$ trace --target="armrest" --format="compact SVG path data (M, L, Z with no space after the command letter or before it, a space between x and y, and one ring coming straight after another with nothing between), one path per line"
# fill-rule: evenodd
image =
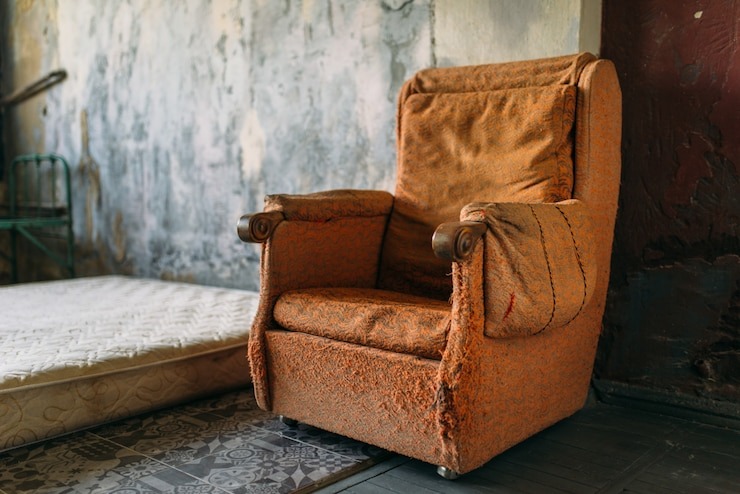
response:
M557 203L530 204L518 203L477 203L466 206L461 213L462 220L484 222L489 227L485 235L484 276L485 333L489 337L509 337L533 335L565 326L575 319L589 302L594 290L597 270L593 233L589 211L581 201L569 200Z
M393 204L393 196L387 192L373 191L337 190L305 195L274 195L265 197L265 212L242 216L237 226L237 232L242 241L262 243L261 285L266 314L271 314L273 301L284 291L312 287L333 287L337 286L372 287L377 281L378 261L389 214Z
M377 281L380 252L389 214L393 205L393 196L386 192L374 191L338 190L305 195L272 195L266 197L264 212L242 217L237 229L241 240L261 242L262 256L260 266L260 302L250 334L249 358L255 384L255 393L261 406L267 409L271 407L266 372L265 333L268 329L279 327L273 316L274 306L281 294L290 290L315 287L374 287Z
M283 194L266 196L264 212L244 215L239 220L237 227L237 232L240 239L245 242L262 243L268 240L279 223L284 220L321 222L344 217L371 217L388 215L392 209L393 197L390 193L384 191L364 190L335 190L302 195L291 195Z
M265 212L281 212L286 220L311 221L320 222L342 217L368 217L388 215L392 208L394 199L392 194L384 191L370 190L335 190L302 195L268 195L265 199Z

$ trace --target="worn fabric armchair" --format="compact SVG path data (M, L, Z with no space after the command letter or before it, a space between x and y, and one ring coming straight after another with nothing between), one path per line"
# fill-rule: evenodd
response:
M264 212L242 217L237 230L242 240L262 243L260 307L250 335L249 355L255 392L260 406L275 413L437 465L448 478L472 470L504 450L582 408L587 394L604 309L620 172L621 95L612 63L585 54L533 61L420 71L401 88L397 117L398 170L395 193L349 190L267 197Z

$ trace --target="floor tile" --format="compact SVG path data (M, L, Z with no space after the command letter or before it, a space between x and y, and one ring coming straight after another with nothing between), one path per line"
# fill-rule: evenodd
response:
M290 492L357 463L352 459L269 432L262 430L262 437L253 437L250 441L212 455L178 466L178 469L223 489L236 493L258 493L272 492L279 493Z
M380 458L388 454L385 450L342 436L301 423L294 426L285 425L278 418L273 416L265 420L254 422L254 426L280 434L284 437L325 449L359 461L371 458Z
M226 418L208 413L191 414L181 413L174 413L167 415L162 415L141 421L139 429L113 428L95 432L121 445L174 466L180 463L211 454L250 438L255 431L247 422L232 418Z
M138 479L136 483L129 487L131 491L112 492L111 494L142 494L152 492L160 493L197 494L227 494L228 492L185 473L174 469L168 469L150 476Z
M271 413L267 412L257 407L256 403L242 402L226 407L209 410L210 413L228 418L239 419L237 420L252 422L262 420L266 420L276 417Z
M0 458L0 488L10 492L109 492L113 489L130 483L140 477L150 475L168 468L162 463L143 456L133 451L92 435L75 435L30 447L12 451Z
M234 411L253 411L260 415L269 416L270 414L259 409L255 399L254 394L251 388L233 392L218 396L197 400L180 408L180 410L185 412L190 411L211 412L223 416L231 416Z
M133 417L119 422L111 423L90 431L102 437L109 438L136 434L142 431L157 431L164 434L172 432L177 433L187 430L203 428L205 424L222 419L222 417L212 415L206 412L192 413L185 413L178 409L168 409L145 415Z
M0 456L0 494L34 492L61 494L100 493L151 494L164 492L201 493L281 493L308 486L348 467L350 474L364 460L387 454L382 450L303 424L293 428L285 426L274 416L259 409L250 390L192 402L188 405L158 411L98 427L89 431L21 448Z

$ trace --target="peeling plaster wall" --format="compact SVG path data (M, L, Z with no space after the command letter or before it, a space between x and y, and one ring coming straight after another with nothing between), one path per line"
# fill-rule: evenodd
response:
M740 3L727 0L623 2L619 0L606 0L602 54L616 63L624 96L623 177L615 240L611 285L597 369L598 378L680 395L740 404L740 203L740 46L736 35L740 30Z
M414 72L437 62L435 51L453 38L478 37L454 15L453 3L474 12L481 2L437 0L186 0L175 2L164 0L17 0L2 3L13 29L0 35L9 38L7 90L17 88L58 67L68 70L68 79L43 95L24 103L6 117L6 129L14 141L11 153L51 150L65 154L74 166L75 214L79 273L86 275L112 272L225 286L258 288L259 249L237 241L234 224L241 213L260 210L265 193L302 193L333 188L393 189L395 177L394 120L396 95L403 81ZM576 51L580 23L576 0L551 0L547 12L566 11L567 23L545 22L540 11L530 13L507 1L498 7L505 16L507 3L523 25L537 23L541 48L524 52L491 51L480 61L462 44L444 50L445 63L463 64L545 56ZM55 277L38 258L30 278ZM479 17L477 30L485 29L486 18ZM517 33L501 29L499 35L507 37Z
M260 210L265 193L297 193L337 187L392 189L394 174L393 126L396 94L406 76L430 64L430 3L421 0L394 6L393 2L189 1L178 2L141 0L114 2L49 0L16 2L11 11L13 30L13 83L17 87L58 66L68 70L68 79L45 95L24 103L7 119L16 143L12 152L54 150L66 155L75 166L75 225L80 273L121 272L148 277L182 279L217 285L257 288L258 248L237 241L235 221L244 212ZM54 19L49 28L38 29L44 19ZM87 114L87 132L81 122L81 113Z
M519 0L515 2L508 0L435 0L435 55L439 66L489 63L493 60L502 62L555 56L585 51L598 54L601 16L600 12L601 2L592 0Z

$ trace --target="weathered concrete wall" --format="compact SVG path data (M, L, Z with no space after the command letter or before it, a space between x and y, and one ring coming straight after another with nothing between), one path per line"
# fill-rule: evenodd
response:
M601 2L592 0L521 0L514 2L510 0L435 0L434 53L439 66L448 66L487 63L491 61L511 61L554 56L584 51L598 53L600 40Z
M264 193L302 192L335 187L391 188L394 175L393 126L395 95L402 81L415 70L431 64L429 2L408 2L398 8L391 2L284 2L260 1L210 2L195 0L180 2L137 0L117 2L49 1L18 2L12 10L14 69L11 80L19 86L58 66L68 70L69 79L46 95L19 106L7 119L18 139L14 151L57 150L76 163L76 215L82 273L127 272L143 276L188 279L202 283L256 288L258 249L240 243L234 233L235 222L241 213L260 209ZM53 19L48 29L39 28L38 18ZM81 123L82 111L87 114L87 136ZM89 141L89 158L82 142Z
M597 371L599 378L704 398L740 402L740 139L740 46L736 37L740 29L740 3L733 1L714 0L692 1L656 0L633 2L605 1L603 56L613 59L618 69L624 97L623 175L610 293Z
M10 20L7 90L29 82L55 68L65 68L70 75L64 83L13 110L5 121L14 145L10 153L51 150L65 154L75 166L75 213L79 271L83 274L119 272L149 277L183 279L206 284L257 288L258 249L238 242L234 230L236 219L243 213L260 209L264 193L291 193L350 187L392 190L395 176L394 117L396 94L405 78L443 58L446 64L504 61L577 51L580 0L552 0L546 9L527 12L512 2L498 2L498 14L507 19L516 13L519 25L536 24L540 49L507 53L506 46L518 46L515 40L487 53L469 51L470 43L445 47L442 57L435 54L453 38L478 39L454 14L454 4L472 14L482 3L429 0L217 0L129 0L102 2L95 0L16 0L2 3ZM519 34L496 23L491 39ZM558 22L549 22L542 16L557 13ZM54 276L46 271L35 277Z

